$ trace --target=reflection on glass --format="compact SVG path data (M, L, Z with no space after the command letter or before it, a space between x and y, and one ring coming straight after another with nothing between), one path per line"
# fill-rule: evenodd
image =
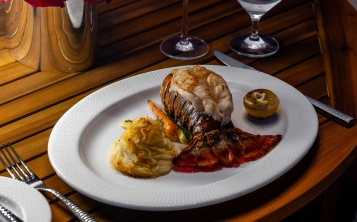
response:
M60 73L71 73L85 70L94 64L96 56L98 52L97 37L97 11L96 3L88 3L83 1L73 0L66 0L64 8L56 7L52 7L34 8L25 1L9 1L5 4L6 20L6 46L9 50L9 54L17 61L31 68L47 72Z
M272 55L278 51L279 47L278 42L272 37L268 35L258 32L258 24L262 16L282 0L237 0L250 16L252 21L252 31L250 32L238 34L232 37L229 41L229 45L232 50L241 55L251 57L264 57Z
M175 36L167 39L162 42L160 46L160 49L163 54L171 58L181 60L190 60L199 58L207 54L209 48L205 41L199 38L192 36L188 36L188 0L183 0L182 17L182 32L180 36Z

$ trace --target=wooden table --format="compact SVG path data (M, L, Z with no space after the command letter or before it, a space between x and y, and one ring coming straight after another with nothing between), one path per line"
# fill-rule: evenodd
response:
M268 185L254 192L227 202L206 207L182 211L162 212L139 211L110 206L93 200L75 191L57 176L50 164L47 152L47 144L52 129L60 117L76 103L89 94L109 84L127 77L153 70L181 65L204 64L222 65L213 57L213 50L219 50L261 71L274 76L290 84L303 93L330 105L329 91L326 85L326 74L328 78L338 73L325 72L326 55L321 50L318 36L324 36L326 29L320 29L327 24L320 23L324 8L315 1L305 0L283 1L264 16L259 27L260 31L274 36L280 44L281 49L273 56L260 59L255 59L239 56L230 50L227 43L231 36L239 32L250 30L250 20L247 14L235 0L189 0L189 33L200 37L210 44L210 52L203 58L191 61L180 61L167 58L159 51L159 45L163 39L180 33L182 0L159 1L155 0L113 0L110 4L98 3L99 11L99 33L100 55L97 65L85 72L70 74L55 74L42 72L26 67L9 56L5 46L4 8L0 3L0 141L4 143L10 141L20 154L49 187L55 188L101 221L221 221L279 221L299 210L320 194L328 195L330 187L351 164L357 155L356 125L346 128L319 114L319 132L315 143L308 154L292 169L280 178ZM57 198L46 194L52 210L53 221L76 221L76 219ZM351 116L357 113L356 106L343 107ZM0 176L9 176L1 165ZM328 39L324 38L322 48L326 48ZM332 205L324 204L321 209L326 210ZM333 211L325 211L325 216L331 216Z

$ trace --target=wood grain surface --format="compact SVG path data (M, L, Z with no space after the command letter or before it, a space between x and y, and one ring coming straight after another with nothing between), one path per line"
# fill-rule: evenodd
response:
M315 1L318 25L321 35L320 34L322 52L324 55L324 60L326 71L327 83L331 93L331 103L340 110L353 116L357 116L357 90L356 86L357 82L357 71L356 67L357 61L357 43L356 39L357 33L357 9L353 7L350 2L346 0L340 1L331 0L329 1Z
M125 78L158 69L182 65L204 64L223 65L213 57L213 50L218 50L259 70L287 82L304 94L328 104L335 105L356 118L357 111L356 88L356 69L342 68L348 58L349 66L356 60L355 51L350 51L334 63L325 65L333 59L333 51L326 42L331 38L340 38L336 35L328 36L332 33L327 25L326 11L320 9L326 7L324 1L310 0L282 1L263 17L259 25L259 31L275 36L280 45L280 49L274 56L258 59L243 57L232 52L227 45L228 41L234 34L250 30L250 18L235 0L189 0L189 34L203 38L210 46L210 52L202 58L190 61L180 61L167 58L160 51L159 46L163 39L180 33L182 0L114 0L109 4L98 2L99 58L96 64L87 71L70 74L56 74L43 72L29 68L16 61L7 53L5 31L5 9L0 3L0 143L11 142L22 157L46 185L59 191L100 221L280 221L302 208L330 187L350 165L357 155L357 126L346 128L317 113L319 121L319 132L315 142L309 153L292 169L272 183L254 192L227 202L200 208L180 211L156 212L126 209L112 206L90 199L68 186L54 171L49 161L47 153L47 144L52 129L61 116L76 103L91 93L109 84ZM53 196L45 194L51 208L53 221L78 221L63 204ZM338 99L345 93L354 97L354 105L349 105L350 100ZM9 176L5 169L0 165L0 176ZM345 82L352 82L347 87L339 82L343 77ZM339 76L339 71L343 71L347 75ZM338 7L348 7L344 4ZM322 42L322 52L320 46Z

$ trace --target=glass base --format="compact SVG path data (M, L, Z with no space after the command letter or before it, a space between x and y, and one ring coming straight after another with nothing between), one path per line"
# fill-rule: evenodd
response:
M233 36L229 41L229 47L235 52L241 55L254 58L265 57L270 56L274 54L278 51L279 47L279 45L277 41L272 37L268 35L261 33L259 33L259 38L255 39L250 38L251 34L252 33L244 33Z
M191 60L196 59L202 57L208 53L209 47L202 39L196 37L190 36L188 36L188 40L187 44L182 44L181 40L181 36L174 36L163 41L160 46L160 49L163 54L171 58L181 60Z

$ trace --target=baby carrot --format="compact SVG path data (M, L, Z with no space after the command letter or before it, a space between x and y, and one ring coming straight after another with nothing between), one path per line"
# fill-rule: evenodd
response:
M156 106L151 100L148 100L148 103L151 109L158 119L163 122L164 129L166 133L172 136L176 136L176 127L174 123Z

